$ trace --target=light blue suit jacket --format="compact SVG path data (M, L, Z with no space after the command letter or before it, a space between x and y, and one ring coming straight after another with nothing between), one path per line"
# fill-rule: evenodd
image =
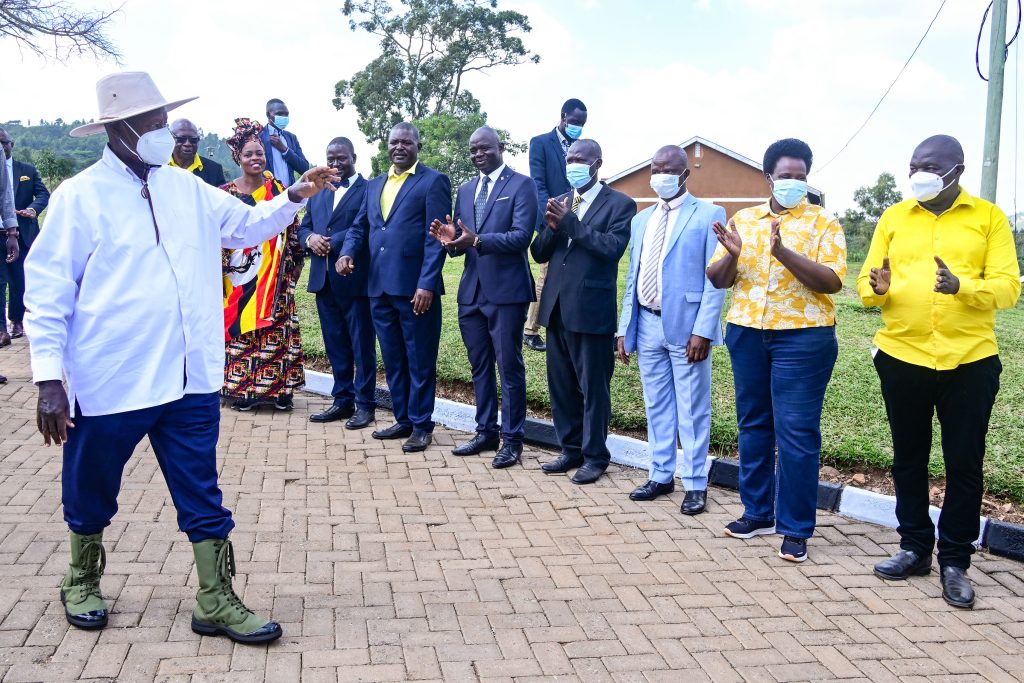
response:
M721 312L725 296L725 290L715 288L707 278L705 271L718 243L711 225L715 220L725 223L726 217L723 208L688 195L679 210L667 242L662 274L662 319L665 338L669 344L685 346L692 334L710 339L713 345L722 345ZM630 263L617 335L624 337L626 352L636 350L639 309L638 286L641 254L645 232L651 215L658 208L657 204L638 213L632 221L631 232Z

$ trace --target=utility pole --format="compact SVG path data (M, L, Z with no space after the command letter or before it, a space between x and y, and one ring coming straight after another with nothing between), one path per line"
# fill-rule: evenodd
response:
M998 172L998 164L1006 50L1006 32L1008 0L993 0L991 18L992 25L990 51L989 75L981 185L981 196L986 200L994 203L996 199Z

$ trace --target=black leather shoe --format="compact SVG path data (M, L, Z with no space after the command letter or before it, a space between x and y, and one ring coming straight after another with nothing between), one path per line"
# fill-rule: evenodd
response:
M636 488L629 496L630 499L636 501L651 501L663 495L671 494L674 490L674 480L666 483L659 483L649 479L646 483Z
M364 428L375 421L375 411L372 409L362 408L358 408L355 413L345 424L345 428L349 430L356 430Z
M584 462L582 455L575 458L562 452L555 460L540 465L543 472L550 474L560 474L565 473L569 470L582 466Z
M7 381L7 377L5 376L0 375L0 384L6 384L8 380Z
M405 425L396 423L391 426L383 430L377 430L372 433L373 438L381 440L391 440L409 437L413 433L413 429L412 425Z
M420 452L426 450L432 442L432 434L421 430L414 430L409 438L405 442L402 447L403 452L409 453L416 452Z
M505 443L496 454L492 462L492 467L496 469L501 469L513 466L518 463L522 454L523 448L522 444L513 444Z
M452 449L452 454L459 456L477 455L483 451L494 451L498 450L500 443L499 435L477 432L473 439L466 443L458 447Z
M958 567L946 566L940 568L941 585L943 590L943 598L947 604L959 608L969 609L973 607L975 602L975 593L964 569Z
M540 352L546 352L546 344L543 339L543 338L538 335L524 335L524 346L532 350Z
M352 416L355 410L353 404L335 405L329 407L324 411L310 415L309 421L317 423L326 423L348 418Z
M706 490L692 490L686 492L683 501L681 505L680 512L685 515L697 515L705 511L706 507Z
M902 549L890 558L878 563L874 567L873 573L880 578L888 580L905 580L911 576L918 576L930 574L932 562L931 554L924 556L912 551Z
M571 478L572 482L579 485L591 484L598 480L604 473L606 469L606 465L603 466L592 463L584 463L574 474Z

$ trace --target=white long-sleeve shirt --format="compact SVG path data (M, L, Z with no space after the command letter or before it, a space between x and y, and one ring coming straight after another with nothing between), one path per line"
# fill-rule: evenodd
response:
M224 342L221 249L255 246L289 226L302 204L290 202L286 193L251 207L184 170L163 165L149 172L149 189L160 236L158 245L153 216L142 192L142 182L106 147L100 161L64 183L52 195L46 221L26 261L26 330L30 342L33 382L67 378L72 411L76 401L85 416L112 414L165 404L186 395L217 392L223 384Z

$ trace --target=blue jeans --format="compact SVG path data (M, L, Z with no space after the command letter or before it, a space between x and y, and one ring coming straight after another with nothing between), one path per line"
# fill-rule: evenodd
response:
M807 539L813 534L816 517L817 488L821 443L820 420L825 392L837 358L838 346L834 326L788 330L762 330L729 324L725 333L735 381L740 461L740 494L746 518L757 521L774 521L778 534Z
M230 512L222 506L222 493L218 486L216 446L219 434L220 406L218 393L205 394L189 394L173 402L149 408L99 416L83 416L77 408L64 448L62 482L64 517L70 529L78 534L87 535L98 533L108 526L118 508L117 499L125 466L139 443L148 435L176 509L179 528L187 534L191 542L225 538L234 526Z

